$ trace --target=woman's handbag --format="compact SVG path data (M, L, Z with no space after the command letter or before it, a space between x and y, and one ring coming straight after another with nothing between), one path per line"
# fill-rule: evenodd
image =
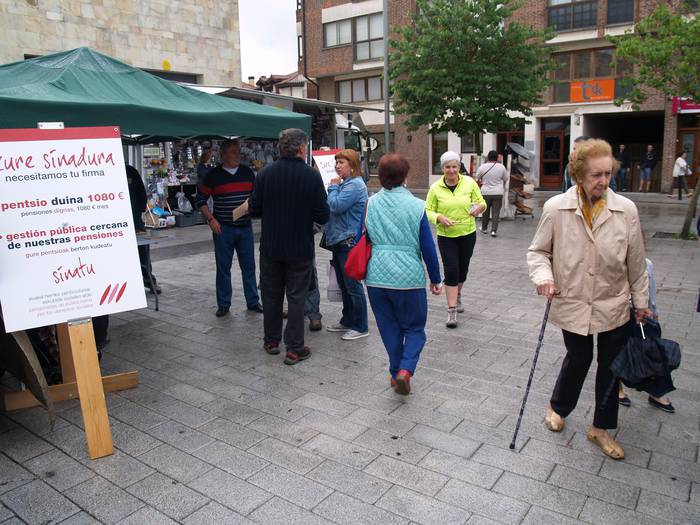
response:
M327 298L329 302L342 302L342 293L338 283L336 274L335 269L332 263L333 262L329 262L327 271L328 279Z
M367 234L365 223L368 205L366 204L363 220L363 229L362 234L358 242L349 252L344 266L345 274L352 279L357 280L363 280L366 278L367 268L371 255L372 248L370 240Z

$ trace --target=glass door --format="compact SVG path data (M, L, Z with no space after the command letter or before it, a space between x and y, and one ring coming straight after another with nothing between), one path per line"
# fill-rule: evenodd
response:
M687 152L687 161L691 171L691 175L686 179L689 189L692 191L695 186L700 168L700 131L694 130L680 130L680 139L681 151Z
M559 131L542 131L541 135L540 168L540 187L547 189L560 189L562 185L564 166L564 130Z

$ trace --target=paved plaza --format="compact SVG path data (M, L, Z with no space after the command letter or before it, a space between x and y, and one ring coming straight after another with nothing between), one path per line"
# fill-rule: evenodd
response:
M673 376L678 390L670 394L677 413L669 416L649 406L645 395L631 391L632 407L621 407L617 436L628 456L623 462L612 461L586 440L585 432L592 419L594 373L590 373L579 403L560 435L547 431L542 418L564 354L561 331L548 325L515 452L508 449L532 361L545 304L528 280L525 255L538 220L503 221L497 239L479 236L462 300L466 308L457 329L447 330L445 298L429 296L428 339L408 397L397 396L389 387L386 356L370 312L370 337L347 343L336 333L306 331L313 357L295 366L284 366L283 355L269 356L262 349L262 315L246 312L239 272L234 262L234 300L229 317L215 318L214 259L206 225L174 231L176 238L153 249L154 271L163 289L158 313L150 296L148 309L111 316L110 343L102 361L103 372L139 370L140 387L107 396L116 451L111 457L89 461L78 401L61 403L53 432L43 408L0 415L0 523L241 524L495 524L700 524L700 314L694 313L700 278L700 244L655 236L656 232L679 232L686 207L662 195L637 195L648 252L655 265L660 316L665 336L682 344L683 362ZM339 320L339 305L325 300L329 252L317 249L324 325ZM536 218L541 212L542 196L536 204Z

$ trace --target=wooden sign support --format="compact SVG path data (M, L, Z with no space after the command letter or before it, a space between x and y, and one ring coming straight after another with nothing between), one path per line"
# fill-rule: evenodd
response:
M49 394L53 402L79 397L90 458L95 459L113 454L112 436L107 413L105 391L117 391L133 388L138 385L138 371L123 373L102 377L100 370L91 319L85 319L57 325L57 329L63 384L49 386ZM8 411L37 406L41 403L27 390L19 392L12 392L4 395L4 408Z

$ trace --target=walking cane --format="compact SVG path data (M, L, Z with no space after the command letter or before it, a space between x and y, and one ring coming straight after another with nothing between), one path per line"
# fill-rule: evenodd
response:
M532 381L534 374L538 357L541 347L550 309L552 301L551 297L547 302L536 349L526 388L520 410L513 437L509 447L511 450L515 450L515 444L523 416L525 407L531 386Z

